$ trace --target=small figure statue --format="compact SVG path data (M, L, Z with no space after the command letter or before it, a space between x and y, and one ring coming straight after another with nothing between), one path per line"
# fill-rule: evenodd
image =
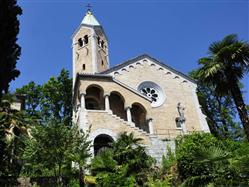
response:
M176 118L176 124L178 128L182 128L182 133L185 134L187 133L187 130L185 124L186 119L185 119L184 115L185 107L182 106L180 102L177 104L177 108L179 115L180 116Z
M179 115L179 120L182 122L186 121L185 120L184 113L185 107L182 106L180 102L177 104L177 107Z

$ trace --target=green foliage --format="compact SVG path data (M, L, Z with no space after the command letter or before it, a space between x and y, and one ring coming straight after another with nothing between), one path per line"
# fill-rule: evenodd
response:
M74 179L70 180L70 181L68 185L68 186L73 187L80 187L78 180Z
M0 27L0 52L1 50L0 57L0 100L4 91L4 93L8 93L9 83L20 75L20 71L16 69L16 64L18 59L19 59L21 52L21 47L16 43L17 41L17 36L19 32L19 22L17 18L17 16L22 14L22 9L17 5L17 1L15 0L1 0L0 3L0 13L1 11L0 18L1 22Z
M112 144L112 148L105 151L96 156L92 161L92 165L91 166L93 174L97 176L97 184L101 186L131 186L142 185L146 182L147 178L146 173L153 165L154 161L151 157L146 154L145 148L140 145L141 139L135 138L133 134L122 133L116 141Z
M196 133L178 138L177 143L176 152L177 164L180 176L183 182L181 186L203 186L210 185L219 186L223 185L227 186L231 186L248 185L248 170L247 168L249 156L248 147L249 147L248 143L238 142L227 140L222 141L217 139L210 134L200 133Z
M161 180L157 179L155 180L149 179L149 180L146 184L146 186L151 187L168 187L172 186L171 183L167 180Z
M199 175L199 173L203 173L203 171L206 171L206 165L201 165L201 163L198 167L194 161L194 158L196 158L195 154L200 152L202 147L214 147L219 145L219 141L210 134L194 133L196 134L191 135L187 135L183 137L179 137L177 140L176 155L179 171L182 177L185 178L192 176Z
M36 83L32 81L31 82L21 88L17 89L16 90L16 94L25 96L25 110L29 115L37 117L41 117L39 115L39 108L42 96L42 86L34 84Z
M202 112L207 116L207 120L211 133L215 136L221 138L230 138L236 140L245 138L244 137L244 131L242 126L240 122L236 122L236 118L237 112L233 101L231 97L226 95L225 96L221 96L216 93L214 87L209 85L208 85L200 79L199 78L196 70L190 73L191 77L198 80L198 82L197 93L200 104L202 107Z
M69 72L64 69L63 68L60 74L57 78L53 77L50 78L48 82L43 85L42 87L41 106L40 104L42 115L44 118L46 120L50 118L54 118L59 121L65 123L69 125L71 124L72 108L72 80L69 76Z
M220 96L225 96L232 97L236 107L247 138L249 141L249 118L247 109L242 94L239 81L242 79L249 70L249 65L248 61L249 57L249 43L238 39L237 35L228 35L220 41L215 42L210 45L208 52L209 56L199 59L199 63L201 66L196 73L196 78L202 82L206 84L206 86L211 86L214 91L215 95Z
M11 108L11 104L17 99L11 95L4 95L0 101L0 158L0 176L13 176L18 177L21 167L21 159L20 157L23 151L24 146L23 139L28 136L29 127L33 122L25 112L16 110Z
M25 106L29 115L39 118L42 123L47 123L51 118L55 119L60 122L62 122L71 127L72 107L72 80L69 76L69 72L63 68L61 72L58 77L51 77L48 82L43 85L37 85L32 81L28 84L19 89L16 90L16 94L25 95L26 99Z
M172 151L168 146L167 149L167 154L165 155L163 155L162 160L162 169L163 173L167 173L167 170L168 172L170 168L176 164L176 159L174 151L173 153Z
M59 178L66 173L68 167L71 168L72 161L76 162L80 166L86 165L86 159L90 156L89 151L89 147L90 143L87 139L88 135L79 132L76 126L68 127L63 123L59 123L55 120L45 125L39 125L35 126L32 130L32 138L26 140L26 148L23 157L25 161L23 172L24 175L33 176L49 176L53 175Z

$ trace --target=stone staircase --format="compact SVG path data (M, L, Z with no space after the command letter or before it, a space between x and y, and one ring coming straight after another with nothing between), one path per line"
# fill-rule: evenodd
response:
M120 133L125 131L129 133L134 133L135 137L143 139L143 144L146 148L147 152L154 158L156 159L158 164L160 164L162 159L162 156L166 154L167 150L167 146L174 150L175 145L173 141L164 141L160 139L157 135L151 134L135 126L136 125L132 122L128 122L118 116L114 114L110 111L85 111L83 115L81 115L82 119L83 121L84 119L84 129L88 128L91 124L93 129L95 124L101 123L97 121L97 119L101 119L105 121L103 124L108 128L116 132Z

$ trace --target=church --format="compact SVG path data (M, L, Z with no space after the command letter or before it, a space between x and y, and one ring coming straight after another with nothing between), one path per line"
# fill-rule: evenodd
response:
M193 79L169 66L146 54L135 57L113 67L110 67L108 47L108 40L103 28L93 14L91 10L88 10L81 23L72 36L72 55L73 77L73 122L78 125L81 131L90 131L89 137L93 145L91 149L93 155L110 146L110 143L116 140L119 134L123 132L133 133L135 137L143 139L143 144L150 155L160 162L162 155L166 153L168 146L174 149L174 140L178 135L182 135L197 131L209 132L209 128L206 121L206 116L202 113L196 93L197 84Z

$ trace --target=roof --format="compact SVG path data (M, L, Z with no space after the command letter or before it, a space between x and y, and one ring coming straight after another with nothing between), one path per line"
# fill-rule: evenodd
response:
M151 102L151 99L145 96L136 90L129 86L117 80L113 77L109 75L103 74L83 74L77 73L76 78L76 85L77 83L78 82L80 77L96 79L96 78L100 78L104 79L109 80L121 86L137 95L150 102ZM76 93L76 86L74 86L74 93ZM74 96L75 98L75 95Z
M102 74L108 74L123 68L124 67L129 65L133 63L141 60L146 58L152 61L160 66L164 67L164 68L168 69L174 73L178 75L183 77L193 83L196 84L196 80L195 80L190 77L186 75L163 63L152 57L147 54L143 54L143 55L138 56L122 63L115 66L102 72L99 73Z
M81 20L81 24L78 27L74 32L71 37L73 38L80 29L81 27L85 27L94 29L96 32L96 29L101 29L107 41L108 41L108 38L103 28L97 20L93 14L90 10L88 10L85 15L82 21Z
M86 14L81 23L82 24L94 26L100 26L100 24L97 20L93 14L89 9Z

